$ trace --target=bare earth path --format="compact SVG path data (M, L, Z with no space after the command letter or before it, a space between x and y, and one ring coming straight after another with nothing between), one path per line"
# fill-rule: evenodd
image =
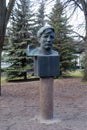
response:
M77 78L68 78L70 79L65 79L55 80L54 85L54 118L56 118L60 120L61 121L56 123L50 124L43 124L38 121L39 120L34 120L37 115L38 117L40 112L39 103L39 89L40 83L39 81L27 82L21 82L9 83L2 85L2 95L0 98L0 130L87 130L87 84L81 82L81 79Z

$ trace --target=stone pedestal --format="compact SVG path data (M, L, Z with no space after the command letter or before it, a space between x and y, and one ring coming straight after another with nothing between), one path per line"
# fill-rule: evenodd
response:
M36 75L40 77L46 77L44 78L49 77L47 78L52 77L59 76L60 73L59 68L59 56L38 56L34 57L34 75Z
M48 78L40 78L40 119L43 120L48 120L53 118L53 85L54 79L50 77Z
M40 119L46 121L44 120L49 120L53 119L53 86L54 78L55 76L59 76L59 58L58 54L57 56L51 56L46 55L42 56L38 56L34 57L34 74L40 77Z

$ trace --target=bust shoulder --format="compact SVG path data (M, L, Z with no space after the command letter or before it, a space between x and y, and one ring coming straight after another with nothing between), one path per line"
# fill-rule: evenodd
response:
M52 49L50 55L49 53L47 54L45 54L42 52L40 47L36 47L36 48L33 46L28 46L27 51L26 52L27 56L44 56L42 55L49 56L58 56L59 55L57 51L53 50Z
M59 55L59 53L57 51L53 50L52 51L52 55L55 56Z

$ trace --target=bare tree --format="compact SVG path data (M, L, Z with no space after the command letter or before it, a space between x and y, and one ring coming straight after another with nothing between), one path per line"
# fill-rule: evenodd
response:
M9 0L7 7L6 4L6 0L0 0L0 73L1 71L1 55L3 48L4 40L6 29L10 15L15 2L15 0ZM1 94L1 72L0 74L0 96Z
M64 6L64 8L67 8L69 6L73 6L73 11L71 15L74 13L77 8L78 8L83 12L85 20L85 33L86 31L85 35L86 36L82 36L80 34L78 35L82 37L81 38L83 37L83 39L85 43L85 62L84 75L84 80L86 80L87 82L87 0L63 0L65 1L61 0L63 2ZM80 15L79 13L78 15Z

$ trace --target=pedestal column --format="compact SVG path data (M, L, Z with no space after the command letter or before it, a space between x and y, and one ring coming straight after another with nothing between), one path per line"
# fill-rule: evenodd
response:
M49 77L50 78L40 78L40 118L43 120L48 120L53 118L53 85L54 79Z

